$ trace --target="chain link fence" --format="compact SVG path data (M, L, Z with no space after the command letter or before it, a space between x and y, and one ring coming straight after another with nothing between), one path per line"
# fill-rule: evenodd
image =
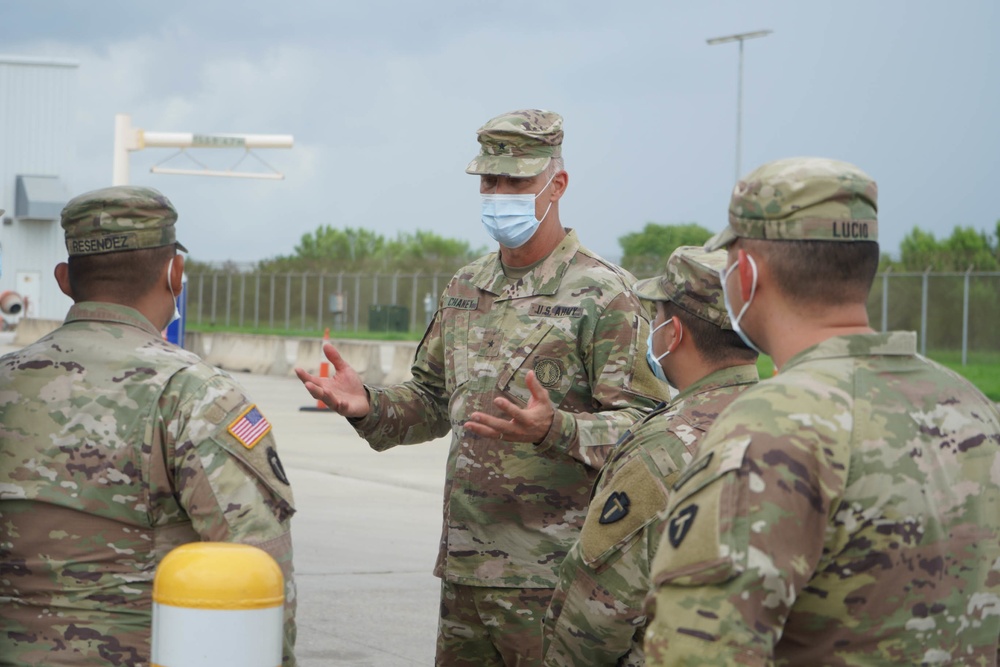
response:
M187 275L187 323L229 328L264 329L274 331L320 331L328 327L334 331L423 332L436 309L438 298L453 274L348 274L213 272L195 272Z
M425 329L452 274L347 274L220 272L208 271L188 275L188 322L198 325L278 331L322 331L326 326L335 331L388 331L418 333ZM869 318L873 329L918 331L920 352L935 351L961 352L963 364L969 352L1000 353L1000 272L930 273L888 272L877 275L868 303Z
M1000 272L896 272L888 271L877 276L868 301L869 320L872 327L883 331L896 330L917 331L919 351L925 355L929 352L960 352L962 365L967 364L969 353L1000 353Z

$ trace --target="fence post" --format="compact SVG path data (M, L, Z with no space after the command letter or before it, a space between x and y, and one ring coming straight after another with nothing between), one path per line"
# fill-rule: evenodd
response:
M269 327L272 331L274 328L274 320L275 298L275 290L276 274L272 273L270 277L270 287L269 322Z
M241 270L240 293L239 318L239 326L243 327L245 304L245 292L246 274Z
M217 286L217 282L218 274L213 272L212 277L212 293L211 316L211 321L214 326L216 323L216 306Z
M345 294L344 293L343 288L343 271L338 273L337 284L337 293L341 295ZM344 312L339 314L339 323L343 326L346 322L347 313L345 308ZM334 314L334 321L335 325L338 324L338 315Z
M285 323L284 328L286 332L290 327L290 307L291 285L291 273L286 273L285 307Z
M255 329L259 328L259 308L261 296L260 285L260 272L258 271L255 275L255 296L254 319L254 327Z
M301 329L306 330L306 315L307 275L304 271L302 275L301 300Z
M227 327L230 325L231 306L232 296L232 273L227 271L226 279L227 286L226 287L227 291L226 298L226 308L225 323Z
M359 319L360 297L360 274L355 274L355 287L354 310L354 327L353 329L356 333L359 329Z
M411 310L411 321L409 325L410 330L414 330L417 329L416 322L417 324L417 299L419 272L412 275L412 287Z
M964 278L963 303L963 317L962 340L962 366L967 366L968 340L969 295L970 283L970 274L974 266L970 265L965 273Z
M892 268L890 265L883 274L882 307L882 332L884 333L888 331L888 278Z
M203 304L203 290L205 278L205 274L203 273L199 276L198 293L198 318L197 320L200 325L203 320L202 314Z
M323 328L323 308L324 284L325 274L321 273L318 276L318 303L317 324L317 328Z
M927 311L928 289L928 279L930 270L929 266L922 275L922 288L921 311L921 332L920 336L921 342L921 354L926 357L927 337Z

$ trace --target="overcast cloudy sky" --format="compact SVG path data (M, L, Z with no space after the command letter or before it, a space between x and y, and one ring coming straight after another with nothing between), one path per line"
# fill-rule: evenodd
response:
M723 226L734 175L738 46L706 46L709 37L767 28L774 34L745 44L742 172L774 158L815 154L854 162L879 181L882 246L895 255L903 235L916 225L945 237L957 223L992 232L999 217L1000 6L996 0L816 0L594 2L590 0L426 0L422 2L377 0L208 1L3 0L0 27L3 54L75 59L79 64L74 118L78 135L73 171L65 176L73 194L110 184L114 113L128 112L136 126L159 131L274 133L295 135L295 148L259 152L287 177L283 182L153 175L148 168L172 154L169 148L132 153L131 181L162 189L180 210L179 234L195 259L249 261L290 253L303 234L323 225L365 227L389 236L420 228L485 246L490 242L479 222L478 184L463 169L476 152L475 128L501 112L530 106L558 111L565 119L564 154L571 177L561 216L594 251L614 259L620 256L618 237L647 223L697 222L713 231ZM230 152L202 150L195 155L217 168L236 160ZM167 164L186 167L182 156Z

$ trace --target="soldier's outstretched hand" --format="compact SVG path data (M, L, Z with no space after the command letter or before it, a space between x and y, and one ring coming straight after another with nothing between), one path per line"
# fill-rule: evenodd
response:
M323 402L332 410L346 417L357 418L366 416L370 410L367 393L358 374L341 356L332 344L326 342L323 346L323 352L333 366L334 372L332 377L324 378L312 375L300 368L295 368L295 373L312 397Z
M530 392L531 397L526 407L522 409L505 398L499 397L493 400L495 407L505 416L499 417L479 412L473 412L464 427L481 436L508 441L538 443L544 439L552 425L555 409L547 391L535 375L534 371L529 371L526 376L526 385Z

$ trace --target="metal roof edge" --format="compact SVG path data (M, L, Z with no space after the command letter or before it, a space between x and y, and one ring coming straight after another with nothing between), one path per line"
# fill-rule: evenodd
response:
M0 54L0 65L48 66L51 67L57 67L76 68L80 66L79 61L66 58L36 57L32 56L21 56Z

